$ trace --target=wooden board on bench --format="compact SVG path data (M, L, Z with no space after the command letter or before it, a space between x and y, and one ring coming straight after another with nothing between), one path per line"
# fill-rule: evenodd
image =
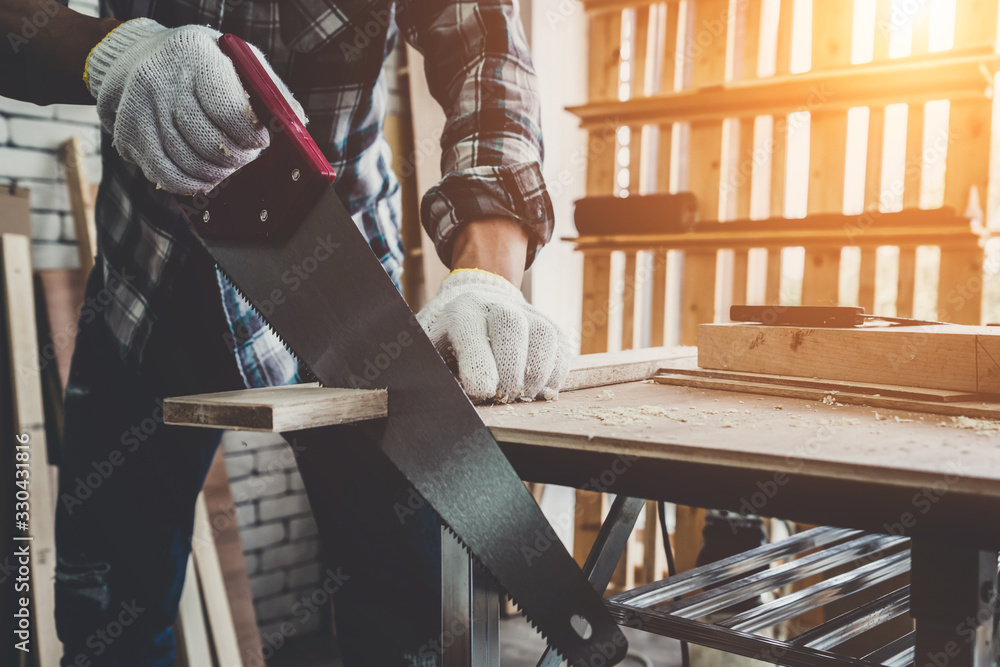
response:
M967 392L978 394L1000 394L1000 327L980 327L951 325L837 328L775 326L742 324L702 324L698 331L698 366L707 369L756 373Z

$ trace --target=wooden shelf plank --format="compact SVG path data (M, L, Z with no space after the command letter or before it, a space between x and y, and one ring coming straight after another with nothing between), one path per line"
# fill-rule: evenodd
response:
M853 66L756 80L743 80L695 86L679 91L621 101L608 100L567 108L581 119L581 125L586 128L600 126L610 122L625 124L692 122L773 114L780 115L802 110L804 106L821 106L824 112L843 111L856 106L883 106L898 102L915 103L942 99L961 100L987 100L993 76L1000 68L1000 55L987 46L954 49L946 56L937 53Z

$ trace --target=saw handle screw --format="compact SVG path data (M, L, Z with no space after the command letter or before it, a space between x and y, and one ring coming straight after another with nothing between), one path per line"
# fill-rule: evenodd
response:
M203 212L203 214L202 219L204 223L208 223L210 220L210 212L207 210Z
M297 168L293 168L292 172L291 173L291 179L295 182L299 181L300 175L300 170Z
M262 209L260 213L260 218L261 222L266 222L268 218L268 212L266 209Z

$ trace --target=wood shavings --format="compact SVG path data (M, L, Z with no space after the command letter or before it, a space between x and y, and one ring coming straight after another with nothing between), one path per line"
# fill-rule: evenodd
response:
M622 426L647 423L654 417L666 418L681 422L688 421L674 414L675 409L649 405L635 407L618 407L612 408L595 406L584 408L575 408L563 412L568 418L583 420L595 419L606 425Z
M599 400L613 400L615 397L614 391L607 389L598 393L595 398Z
M913 420L912 419L908 419L897 417L899 416L894 416L896 423L903 423L912 422Z
M219 147L219 148L223 153L225 155L230 157L231 153L229 149L225 146L225 144L220 142Z
M950 422L941 422L938 426L950 426L956 428L972 430L984 436L993 436L1000 435L1000 422L994 420L973 418L962 416L951 417Z
M874 413L874 417L876 421L883 421L888 420L888 417L879 413L876 410Z
M826 405L833 405L837 402L832 393L823 397L822 403Z

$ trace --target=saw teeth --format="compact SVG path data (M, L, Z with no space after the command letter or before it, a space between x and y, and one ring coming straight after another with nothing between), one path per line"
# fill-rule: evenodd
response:
M296 361L299 367L299 372L300 378L308 382L314 382L320 383L317 377L304 361L294 352L284 339L269 323L266 318L245 294L222 268L216 265L216 267L225 277L229 285L240 295L243 300L258 317L267 329Z

